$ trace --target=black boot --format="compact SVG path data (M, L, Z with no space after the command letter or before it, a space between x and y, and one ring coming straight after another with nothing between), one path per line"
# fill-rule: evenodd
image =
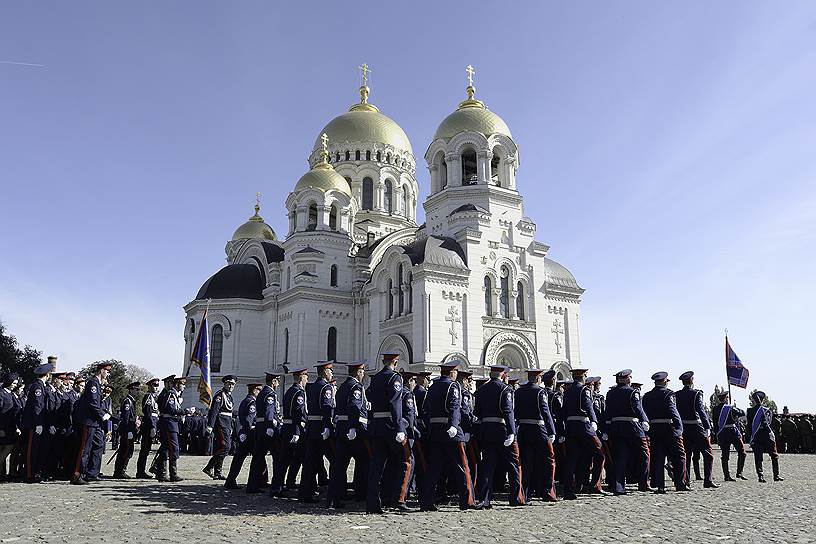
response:
M721 460L724 479L724 481L731 482L735 482L736 480L730 476L730 472L729 468L728 461L727 459L723 459Z
M743 471L746 459L746 455L738 456L737 467L737 472L736 477L741 480L747 480L747 478L743 475Z
M779 469L779 463L778 458L772 458L772 465L774 481L784 481L784 479L780 476Z
M156 477L157 481L161 482L165 482L169 481L166 474L166 467L164 461L156 463L152 468Z
M177 473L177 460L173 459L169 461L169 466L170 482L178 482L183 481L183 478L180 478Z
M223 463L223 459L219 459L216 463L214 469L213 480L226 480L226 478L222 472Z

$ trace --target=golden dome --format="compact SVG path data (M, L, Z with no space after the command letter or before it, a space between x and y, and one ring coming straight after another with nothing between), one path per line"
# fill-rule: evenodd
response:
M259 215L260 207L257 203L255 209L255 214L245 223L238 228L233 235L232 240L234 241L248 239L254 239L277 240L274 230L264 222L263 218Z
M379 112L377 107L367 103L368 87L364 86L360 88L361 99L360 103L354 105L345 113L331 120L322 130L320 134L326 134L333 143L340 144L346 142L371 142L388 144L398 149L413 154L409 139L401 127L389 117ZM321 148L320 136L315 143L313 151Z
M486 136L494 134L501 134L512 138L509 127L498 115L488 110L484 103L473 98L475 90L472 85L467 87L468 99L460 103L459 107L442 121L435 133L434 140L441 138L447 140L460 133L468 131L481 133Z
M321 160L308 172L301 177L294 188L295 192L309 188L315 188L327 192L330 190L336 190L351 196L350 192L351 188L345 178L335 171L333 167L328 162L328 141L327 134L324 132L318 140L323 149L321 155Z

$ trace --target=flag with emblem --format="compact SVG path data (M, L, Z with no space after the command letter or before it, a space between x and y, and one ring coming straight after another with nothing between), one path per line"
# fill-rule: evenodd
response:
M727 372L728 384L743 388L747 388L749 373L748 369L743 364L731 347L726 335L725 342L726 372Z
M198 386L199 398L202 403L209 407L212 401L212 391L210 373L210 359L208 327L208 310L205 310L204 314L196 339L191 356L191 364L194 363L200 368L200 377Z

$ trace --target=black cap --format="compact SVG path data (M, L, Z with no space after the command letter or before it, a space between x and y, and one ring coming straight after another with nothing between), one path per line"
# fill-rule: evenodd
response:
M226 375L222 377L222 383L233 383L233 384L237 383L237 378L233 375Z
M624 369L618 372L613 376L617 379L624 378L631 376L633 370L629 369Z
M690 380L694 376L694 372L692 371L687 371L680 375L679 378L680 380L685 382L686 381Z
M152 378L146 382L148 386L149 385L157 385L160 383L160 379L158 378Z
M660 381L667 380L668 376L668 372L661 371L652 375L651 378L654 381Z
M137 388L141 387L141 382L137 381L135 381L128 384L127 389Z
M37 376L44 376L53 370L53 365L47 363L43 364L37 366L34 370L34 374Z
M542 376L542 380L545 382L548 382L557 375L555 370L549 370L545 372L544 372Z

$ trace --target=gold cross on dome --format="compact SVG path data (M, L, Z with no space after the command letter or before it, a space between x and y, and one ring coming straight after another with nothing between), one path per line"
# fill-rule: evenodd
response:
M362 84L363 86L367 86L367 79L368 73L372 71L368 66L367 63L364 63L360 66L358 66L362 74Z
M469 86L473 86L473 74L475 73L475 69L471 66L473 65L468 65L466 68L466 72L468 75L468 84Z
M324 153L328 153L328 137L326 133L321 134L321 141Z
M262 193L258 192L256 194L256 205L259 206L260 204L261 194Z

